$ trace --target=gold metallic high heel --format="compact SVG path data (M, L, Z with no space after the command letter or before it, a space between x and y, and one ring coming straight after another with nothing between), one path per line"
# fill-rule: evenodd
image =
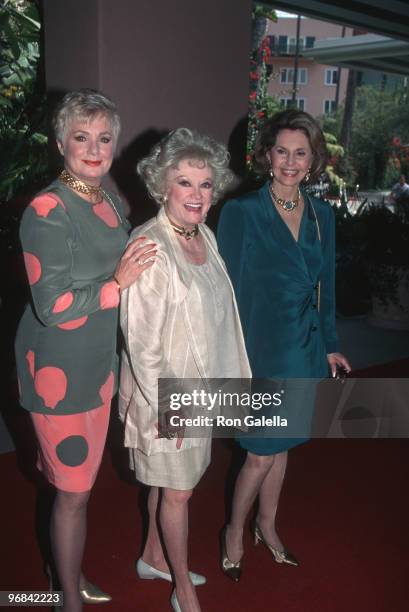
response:
M240 580L242 569L242 559L235 563L230 560L227 554L226 537L226 527L224 527L221 532L221 566L224 573L231 579L236 582Z
M255 520L253 524L253 528L254 544L257 545L259 541L266 546L273 556L274 560L278 563L286 563L290 565L296 566L300 565L298 561L289 551L285 550L280 551L272 546L266 541L262 532L259 526Z
M97 586L89 582L86 589L80 589L80 595L83 602L87 604L94 604L105 603L111 601L112 597L108 594L104 592Z
M108 602L112 600L112 597L108 594L104 592L97 586L89 582L88 581L86 589L80 589L80 595L83 603L90 604L99 604ZM54 589L53 578L53 574L49 565L46 565L44 569L47 576L49 580L49 590L52 592ZM55 606L55 612L59 612L60 606Z
M88 583L88 588L80 590L80 595L83 603L88 604L99 604L108 602L112 600L112 598L109 594L105 593L95 585L91 583ZM62 612L63 608L60 606L54 606L53 611L56 612Z

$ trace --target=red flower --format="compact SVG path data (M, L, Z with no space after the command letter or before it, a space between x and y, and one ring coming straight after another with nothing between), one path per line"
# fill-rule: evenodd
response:
M394 136L392 139L392 145L395 146L399 146L401 145L401 141L399 137L398 136Z
M251 100L255 100L257 97L257 93L258 92L254 91L250 93L249 97Z

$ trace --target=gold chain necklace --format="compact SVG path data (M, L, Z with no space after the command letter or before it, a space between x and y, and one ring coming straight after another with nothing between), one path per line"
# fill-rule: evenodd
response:
M75 179L67 170L63 170L59 176L59 180L64 184L76 191L86 195L90 195L92 199L94 199L96 204L100 203L104 198L112 207L121 225L122 223L122 219L120 214L112 199L106 191L100 186L96 187L89 185L78 179Z
M101 186L95 186L89 185L82 181L73 177L67 170L63 170L58 177L61 182L69 187L75 191L90 196L92 200L96 203L100 202L103 198L103 191Z
M291 212L295 210L299 203L301 196L300 190L298 187L297 197L293 200L286 200L277 196L274 191L270 183L270 194L274 202L275 202L287 212Z

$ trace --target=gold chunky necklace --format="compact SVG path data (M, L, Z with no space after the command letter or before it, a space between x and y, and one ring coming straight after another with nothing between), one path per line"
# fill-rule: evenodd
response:
M183 236L186 240L189 240L197 236L199 231L198 225L196 224L192 230L187 230L184 226L180 226L175 223L168 217L169 222L176 234Z
M301 195L299 188L298 187L297 197L293 200L286 200L277 196L274 191L270 183L270 193L273 200L274 201L287 212L291 212L295 210L295 209L299 204L300 199Z
M73 177L67 170L63 170L59 176L59 180L66 185L75 191L90 196L92 200L96 203L102 201L103 197L103 191L101 186L95 186L89 185L82 181Z

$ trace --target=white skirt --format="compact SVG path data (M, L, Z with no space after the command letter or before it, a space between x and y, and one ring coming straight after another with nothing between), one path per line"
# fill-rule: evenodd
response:
M147 485L168 488L178 490L188 490L192 489L197 485L210 463L212 438L210 436L203 441L203 445L184 450L168 453L156 453L148 456L138 449L132 448L129 449L130 462L130 469L134 471L137 480Z

